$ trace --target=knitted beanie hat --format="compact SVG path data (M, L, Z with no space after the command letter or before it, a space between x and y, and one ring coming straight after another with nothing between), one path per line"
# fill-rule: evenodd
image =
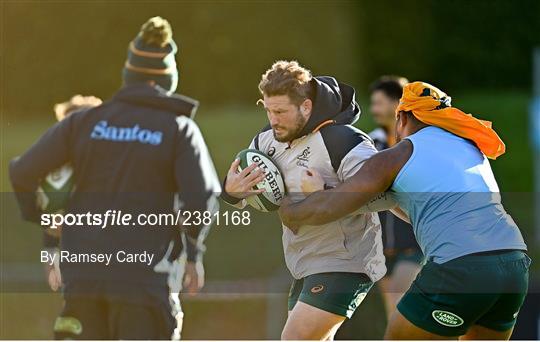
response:
M172 38L172 29L168 21L158 16L150 18L145 24L143 24L139 33L134 40L130 42L128 49L128 56L123 69L123 80L125 85L153 81L168 92L172 93L176 90L178 83L178 71L176 66L175 55L177 51L177 47Z

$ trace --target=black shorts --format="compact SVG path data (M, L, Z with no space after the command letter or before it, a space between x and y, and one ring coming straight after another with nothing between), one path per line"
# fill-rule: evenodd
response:
M402 249L389 251L385 249L384 254L386 259L386 263L387 271L386 276L391 276L393 273L397 265L402 262L411 262L419 265L423 265L425 261L424 257L420 249L412 248Z
M460 336L466 333L472 325L479 325L492 330L501 331L506 331L512 328L516 322L518 314L527 293L529 276L528 271L531 260L523 251L494 251L483 255L466 255L441 264L429 262L425 265L408 291L397 305L399 312L409 321L418 327L435 334L445 336Z
M55 322L54 327L55 339L100 340L137 340L141 339L148 340L171 340L177 324L177 314L171 305L167 305L162 301L157 301L152 303L136 302L122 299L117 296L95 295L72 295L65 298L63 310Z
M351 318L356 309L362 302L373 285L373 283L368 276L362 273L333 272L310 275L298 280L293 281L291 287L288 300L288 310L291 311L298 301L305 303L325 311L349 318Z

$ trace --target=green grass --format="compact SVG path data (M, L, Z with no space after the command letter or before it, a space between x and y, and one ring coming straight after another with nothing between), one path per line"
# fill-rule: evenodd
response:
M1 309L0 314L0 339L4 340L9 339L23 339L27 340L38 339L53 339L52 327L57 316L60 312L62 303L61 296L55 293L1 293L0 296Z

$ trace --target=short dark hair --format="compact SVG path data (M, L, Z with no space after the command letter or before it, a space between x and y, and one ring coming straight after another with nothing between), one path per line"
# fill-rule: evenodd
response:
M400 113L402 113L406 115L408 120L412 121L417 125L426 126L426 124L421 121L416 117L412 111L400 111Z
M382 91L385 95L394 100L398 101L401 97L403 92L403 87L409 82L406 78L398 76L382 76L370 85L369 89L371 94L376 91Z

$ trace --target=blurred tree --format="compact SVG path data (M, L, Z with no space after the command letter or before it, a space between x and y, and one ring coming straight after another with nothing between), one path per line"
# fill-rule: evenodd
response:
M121 69L126 57L127 46L145 20L150 16L161 15L169 19L174 28L174 37L179 45L180 92L198 98L204 105L253 104L258 97L257 86L261 74L277 59L296 59L310 68L316 74L331 74L357 87L360 94L366 94L368 83L380 75L392 73L433 82L449 92L474 88L528 88L530 84L530 58L532 46L540 44L540 2L535 0L508 1L504 0L412 0L405 2L387 0L365 1L349 1L247 2L243 1L201 2L3 2L2 32L4 109L7 117L35 116L50 108L51 104L77 93L94 94L106 99L121 86Z
M127 46L145 20L153 15L161 15L171 22L179 49L177 59L180 71L179 91L199 99L204 104L216 105L246 103L252 104L259 98L257 87L261 75L276 59L297 59L317 73L329 73L350 81L356 75L353 71L359 63L355 50L357 33L353 25L355 4L351 2L294 2L237 2L159 2L155 3L97 2L49 2L45 3L27 2L5 2L3 23L5 60L3 65L5 109L8 116L31 116L50 108L51 104L77 93L91 94L107 98L121 85L121 69L126 57Z
M532 47L540 44L540 2L535 0L508 1L504 0L448 0L444 1L428 0L415 0L404 2L398 2L387 0L380 0L375 2L366 1L362 2L361 10L362 20L358 30L362 31L364 46L360 49L364 59L367 63L365 79L372 80L381 74L394 73L404 75L413 80L426 80L434 83L449 91L477 88L529 88L531 84L531 61Z

